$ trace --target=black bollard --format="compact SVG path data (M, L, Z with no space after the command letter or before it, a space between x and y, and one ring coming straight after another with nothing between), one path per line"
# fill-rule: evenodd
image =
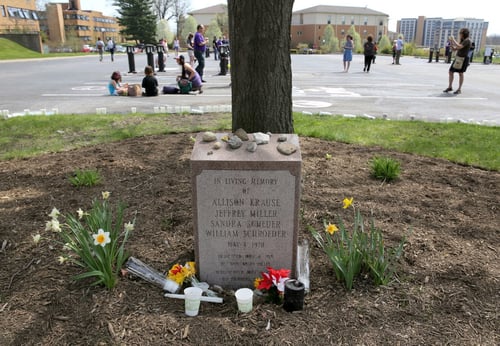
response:
M150 44L147 44L145 47L147 58L147 65L148 65L154 68L155 64L154 63L154 58L155 46Z
M438 48L436 51L436 56L435 61L438 62L439 62L439 59L440 51Z
M126 48L128 59L129 68L129 72L127 73L136 73L135 68L134 48L133 46L127 46Z
M161 72L165 72L165 68L164 53L164 46L160 44L161 45L157 45L158 59L158 71Z

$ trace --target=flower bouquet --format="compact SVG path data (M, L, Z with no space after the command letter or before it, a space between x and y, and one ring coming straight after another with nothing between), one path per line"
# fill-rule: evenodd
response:
M278 270L271 267L267 267L267 272L262 272L262 278L256 278L254 282L254 287L261 292L266 296L266 301L272 303L276 304L280 304L283 302L285 283L289 278L290 270L286 269L280 269Z

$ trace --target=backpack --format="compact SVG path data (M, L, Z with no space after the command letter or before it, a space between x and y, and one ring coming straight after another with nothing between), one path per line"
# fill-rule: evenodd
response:
M181 94L188 94L192 89L192 82L187 79L180 79L178 82L178 84L180 91Z

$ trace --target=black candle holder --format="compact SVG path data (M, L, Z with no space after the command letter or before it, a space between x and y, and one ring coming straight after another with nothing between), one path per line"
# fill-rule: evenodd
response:
M302 282L294 279L286 280L285 284L284 299L284 303L283 308L288 312L298 311L303 309L305 286Z

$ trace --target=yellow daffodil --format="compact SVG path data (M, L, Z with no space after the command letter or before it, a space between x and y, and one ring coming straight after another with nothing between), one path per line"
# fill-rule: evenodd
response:
M102 197L105 201L106 200L110 197L110 193L109 191L106 191L102 192Z
M58 259L59 264L61 264L61 265L65 263L67 259L67 258L63 256L59 256Z
M94 239L94 245L100 245L103 247L107 244L111 242L111 240L109 236L109 232L105 232L103 229L99 229L97 234L94 234L92 235Z
M33 241L35 245L37 245L41 239L41 235L39 234L35 234L37 235L32 235Z
M346 209L353 203L353 197L349 198L351 199L345 198L344 197L343 204L343 208Z
M327 153L325 156L325 159L330 160L332 157L332 155Z
M328 232L331 235L337 231L338 231L338 229L336 225L331 223L328 223L328 224L325 229L327 233Z
M57 219L57 218L60 214L59 210L58 209L54 207L49 215L52 219Z

